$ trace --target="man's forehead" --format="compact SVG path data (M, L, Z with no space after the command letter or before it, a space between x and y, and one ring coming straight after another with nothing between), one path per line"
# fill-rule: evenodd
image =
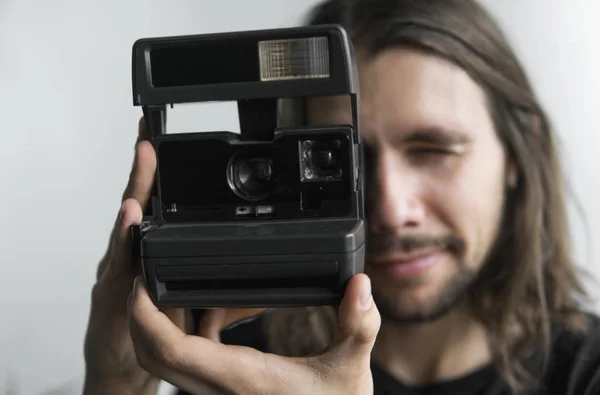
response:
M464 133L472 135L488 131L492 128L485 94L478 84L463 70L445 59L418 51L398 49L381 55L369 61L363 60L359 61L360 85L360 126L363 133L374 133L381 132L411 135L416 131L435 130L439 133ZM349 96L331 96L315 98L309 101L308 112L310 121L320 123L351 123L352 116Z

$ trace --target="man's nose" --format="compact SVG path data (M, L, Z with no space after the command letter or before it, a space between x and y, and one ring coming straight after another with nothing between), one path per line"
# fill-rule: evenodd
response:
M368 199L369 226L371 231L375 232L390 231L400 231L404 229L417 228L422 225L425 215L425 210L419 178L415 171L411 171L410 167L401 160L400 154L393 152L376 155L372 164L369 186L367 193Z

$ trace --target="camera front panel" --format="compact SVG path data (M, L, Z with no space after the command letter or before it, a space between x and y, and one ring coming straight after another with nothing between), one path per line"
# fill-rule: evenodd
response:
M213 221L283 220L304 218L343 217L355 215L356 197L356 168L359 164L354 147L350 127L306 130L293 130L277 133L273 142L249 142L240 140L238 135L227 132L196 133L183 135L161 136L155 140L158 170L158 195L163 217L166 222Z

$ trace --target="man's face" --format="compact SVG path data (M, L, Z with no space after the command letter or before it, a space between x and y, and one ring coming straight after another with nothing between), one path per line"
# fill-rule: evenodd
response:
M358 60L360 79L360 130L368 150L369 171L368 175L367 206L369 232L367 261L365 271L372 280L374 298L383 317L405 322L432 320L452 308L465 293L485 260L496 237L502 214L506 181L506 164L504 150L496 135L483 91L464 71L443 59L406 49L391 49L374 58ZM310 101L308 111L311 123L350 123L349 102L343 98L328 98Z

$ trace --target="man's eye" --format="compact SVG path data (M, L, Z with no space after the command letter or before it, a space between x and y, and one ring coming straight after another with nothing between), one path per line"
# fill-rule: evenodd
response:
M455 157L457 153L451 149L439 147L413 147L415 148L408 149L406 155L407 160L414 165L419 166L444 166L448 164L451 159Z
M447 149L432 147L418 147L420 148L415 148L409 149L409 153L415 155L451 155L453 152Z

